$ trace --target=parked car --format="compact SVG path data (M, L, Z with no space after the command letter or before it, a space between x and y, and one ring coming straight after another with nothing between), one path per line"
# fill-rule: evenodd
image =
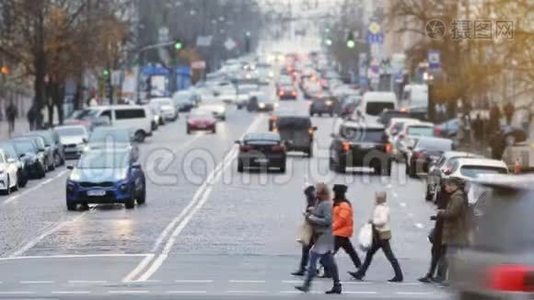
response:
M508 174L509 172L505 162L501 160L497 160L484 158L460 158L452 161L447 165L444 174L447 177L455 177L460 178L466 180L471 180L476 178L481 175L490 174Z
M198 109L192 110L187 119L186 124L186 130L187 134L191 134L192 131L200 131L198 130L206 131L210 131L215 134L216 132L216 127L217 121L212 112L207 110Z
M255 93L259 91L259 86L256 84L239 84L237 87L237 102L236 104L238 109L242 109L241 108L246 106L251 96L251 94Z
M53 157L55 166L60 166L65 163L64 150L64 146L59 139L59 138L54 130L50 129L48 130L39 130L30 132L33 135L38 135L44 138L46 148L47 147L51 147L53 152Z
M14 159L17 167L17 180L18 186L22 188L25 187L28 181L29 177L26 170L25 165L23 161L19 156L14 146L11 142L4 142L0 144L0 150L5 153L7 159Z
M54 130L59 137L61 143L64 147L64 157L67 159L77 159L83 152L89 139L89 135L87 130L85 126L79 125L68 125L64 126L59 126L54 128Z
M55 169L55 164L53 156L54 155L52 147L48 146L47 148L44 138L38 135L24 135L26 136L21 136L13 138L12 140L28 140L35 144L35 145L39 152L42 152L44 156L45 170L47 172L51 171Z
M237 169L240 173L247 169L256 168L256 169L268 171L272 168L277 168L280 172L285 173L286 169L286 149L278 133L267 132L269 133L249 133L245 135L242 141L235 141L239 145L238 164Z
M226 119L226 114L227 108L225 104L221 102L208 102L210 103L205 103L201 104L198 108L200 110L207 111L211 112L215 119L221 121L225 121Z
M377 174L390 176L391 172L393 158L391 154L392 150L392 146L388 141L383 125L377 123L369 124L359 122L347 121L341 125L337 134L332 134L333 139L330 148L329 164L330 170L340 173L345 173L348 167L357 167L371 169Z
M6 152L0 149L0 192L6 194L10 194L12 190L17 190L19 185L18 178L19 180L19 173L18 175L19 170L16 158L11 158Z
M458 133L460 128L460 120L459 118L455 118L444 122L436 126L436 135L442 137L447 138L451 138L456 137Z
M387 126L392 123L390 121L393 119L413 119L413 118L407 110L403 110L387 109L380 113L378 117L377 122L384 125L385 126Z
M32 141L27 139L14 139L9 142L14 146L18 156L23 163L25 171L29 179L30 178L42 178L46 176L46 167L47 165L45 159L44 149L39 149L36 144Z
M452 140L448 139L433 137L422 137L416 137L414 146L409 148L411 149L407 154L407 158L406 173L411 177L415 177L422 173L428 172L430 165L439 159L444 152L453 150L454 145Z
M473 208L470 246L450 254L449 274L451 287L455 292L456 298L461 300L526 299L534 298L533 286L534 282L534 235L532 213L534 209L534 177L530 175L513 176L503 175L490 175L481 177L473 181L474 185L481 186L486 190L485 194Z
M150 105L153 106L159 106L159 111L161 111L161 117L166 121L175 121L179 116L178 111L176 108L172 98L167 98L164 97L160 98L154 98L150 99Z
M528 142L523 142L507 145L503 152L502 158L505 162L510 170L516 173L533 172L534 170L534 143L526 141Z
M435 200L436 192L439 188L446 173L450 172L451 165L454 160L462 158L483 158L483 156L476 154L467 152L451 151L445 151L441 156L436 162L430 165L427 177L426 178L426 188L425 199L428 201Z
M305 153L309 157L313 157L313 149L314 135L318 127L312 126L311 120L309 116L304 116L297 114L283 114L277 118L273 125L273 130L279 134L287 151L300 151Z
M310 105L309 112L310 116L318 115L321 116L324 114L329 114L332 118L334 115L334 109L336 105L336 98L332 97L322 97L318 98L313 98L311 103Z
M172 97L175 107L175 109L179 112L189 112L192 108L196 106L193 93L191 91L187 90L182 90L175 93L174 92L173 99Z
M141 164L134 159L128 150L120 149L99 149L95 150L89 150L82 155L76 166L67 167L72 170L66 184L66 205L68 210L76 210L78 204L87 205L93 203L97 204L114 203L122 203L128 209L134 208L135 204L144 204L146 200L146 189L145 176Z

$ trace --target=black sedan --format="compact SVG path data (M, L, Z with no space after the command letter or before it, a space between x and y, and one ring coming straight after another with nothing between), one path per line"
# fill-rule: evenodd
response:
M43 154L44 156L45 170L46 172L51 171L55 169L55 163L53 157L53 150L51 146L46 146L46 143L44 138L39 135L34 135L30 134L28 135L22 136L14 138L13 140L22 140L31 141L36 147L38 152Z
M330 147L330 154L329 165L331 170L337 173L345 173L348 167L356 167L368 169L372 169L374 173L389 176L391 171L393 157L391 153L393 148L388 142L384 127L379 124L368 125L358 122L349 121L342 124L338 134L332 134L333 140Z
M251 97L247 105L247 110L250 112L254 111L261 112L269 112L274 111L274 110L278 105L277 101L264 94L259 94Z
M267 133L250 133L245 136L242 141L235 141L239 145L238 164L237 170L241 173L246 169L254 168L267 171L271 168L277 168L280 172L285 173L286 169L286 148L281 141L280 134L269 132Z
M416 177L420 173L427 173L431 163L437 161L441 157L444 152L453 150L454 144L452 140L443 138L429 137L418 137L413 147L409 151L406 170L407 174L411 177Z
M41 136L45 142L45 146L51 148L53 154L53 158L55 166L59 166L65 163L64 151L64 147L60 141L57 133L51 130L40 130L36 131L32 131L30 135L34 135Z
M16 139L11 141L11 143L14 147L18 157L19 157L23 164L25 172L29 178L42 178L46 176L46 163L45 161L44 150L39 150L35 144L31 140L23 139Z
M311 103L310 106L309 112L310 116L312 116L316 114L320 116L324 114L329 114L332 118L334 115L334 110L336 106L337 101L335 97L320 97L318 98L314 98Z

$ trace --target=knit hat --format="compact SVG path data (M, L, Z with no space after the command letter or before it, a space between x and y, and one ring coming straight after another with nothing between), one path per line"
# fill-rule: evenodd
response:
M333 189L334 193L337 194L345 194L347 192L348 188L346 185L340 184L334 184Z

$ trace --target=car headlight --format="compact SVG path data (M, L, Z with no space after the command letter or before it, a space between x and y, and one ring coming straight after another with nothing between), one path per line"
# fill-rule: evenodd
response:
M326 105L329 106L330 106L334 103L331 101L326 101Z
M265 104L263 103L259 103L259 108L265 108Z
M81 171L78 169L73 169L69 177L69 180L73 182L77 182L80 181L81 177Z

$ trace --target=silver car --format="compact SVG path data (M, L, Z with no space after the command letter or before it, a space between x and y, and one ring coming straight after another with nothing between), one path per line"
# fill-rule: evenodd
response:
M64 146L64 154L66 159L77 159L82 154L87 143L89 134L85 126L81 125L69 125L67 126L59 126L54 128L54 130L59 136L60 141Z

